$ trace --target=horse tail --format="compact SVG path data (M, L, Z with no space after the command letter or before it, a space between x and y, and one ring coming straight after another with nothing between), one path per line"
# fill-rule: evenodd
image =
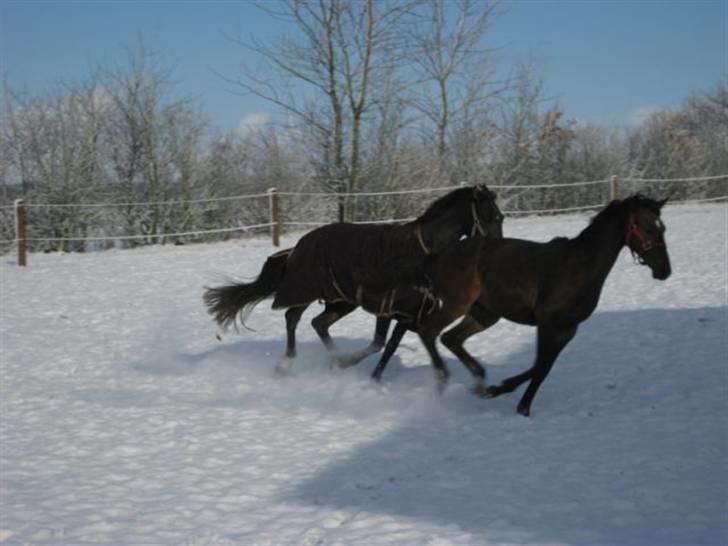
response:
M213 288L207 288L204 293L203 299L208 311L218 325L225 329L235 324L238 314L242 325L258 302L274 295L285 273L287 260L292 249L288 249L276 253L268 257L259 275L252 283L233 283Z

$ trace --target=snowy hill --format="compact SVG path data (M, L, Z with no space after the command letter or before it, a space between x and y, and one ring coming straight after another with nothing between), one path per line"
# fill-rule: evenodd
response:
M30 255L27 269L16 268L8 255L0 266L0 541L9 544L521 544L728 544L728 231L728 206L668 206L664 213L674 276L660 284L624 250L605 285L600 305L561 356L537 396L529 420L514 413L520 392L491 401L470 395L470 375L444 348L453 377L445 396L438 397L426 352L415 336L409 333L378 387L367 379L378 357L371 357L354 370L329 371L323 348L307 322L318 311L313 305L299 327L299 355L290 377L276 380L271 372L285 345L284 315L260 304L248 322L257 331L225 334L220 342L201 302L202 289L228 275L254 277L272 248L268 239L75 255ZM536 331L503 321L467 343L496 382L531 365ZM505 235L540 240L579 233L589 215L505 220ZM343 348L357 349L370 341L374 318L358 311L331 330ZM282 242L292 246L297 237L289 234Z

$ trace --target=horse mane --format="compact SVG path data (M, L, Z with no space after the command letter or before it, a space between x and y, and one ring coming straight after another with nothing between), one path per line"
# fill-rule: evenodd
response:
M590 220L590 225L602 223L602 222L625 212L631 212L641 208L645 208L657 214L660 214L661 205L658 201L652 198L645 196L640 193L637 193L622 200L614 200Z
M415 222L425 222L440 217L444 211L449 210L455 202L473 199L473 187L463 187L452 191L436 200L427 208L425 212L416 219Z
M641 208L645 208L654 213L659 215L664 202L662 202L644 195L637 193L623 201L629 210L632 211Z
M627 214L641 208L646 208L659 215L662 204L656 200L638 193L621 200L613 200L607 206L590 219L589 225L576 237L586 240L598 232L597 228L617 217L624 217L625 223Z

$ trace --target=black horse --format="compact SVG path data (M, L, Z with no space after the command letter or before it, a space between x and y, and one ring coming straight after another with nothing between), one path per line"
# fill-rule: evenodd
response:
M288 372L296 353L295 331L301 316L307 307L317 299L326 303L324 311L312 320L312 325L328 349L334 351L335 347L328 330L333 323L354 310L373 295L384 295L403 284L402 279L417 278L428 255L441 253L454 245L463 237L478 235L484 237L501 237L503 217L495 202L496 196L483 185L455 190L437 200L417 220L401 225L365 225L335 223L314 230L302 237L294 248L278 252L267 259L257 279L251 283L236 283L205 290L204 300L210 313L219 325L225 328L233 325L239 316L242 322L258 302L274 295L273 309L286 309L287 349L275 370L280 373ZM383 347L391 319L396 315L382 311L371 346L343 363L351 363Z
M589 226L573 239L557 238L547 243L513 239L483 239L479 254L479 279L481 290L478 298L458 325L441 336L441 341L471 369L479 363L462 345L471 336L492 326L502 317L514 322L537 327L537 353L534 365L526 371L505 380L499 385L477 390L478 394L488 398L511 392L528 380L532 380L518 405L518 413L528 417L534 396L559 354L576 333L579 324L588 318L596 308L605 281L623 247L627 246L638 262L649 267L655 279L666 280L672 272L664 236L665 227L660 217L661 210L666 200L658 201L639 195L612 202L592 219ZM434 343L438 328L452 318L447 316L440 319L435 315L418 331L442 380L447 381L447 371ZM406 329L405 325L397 325L375 374L379 376Z

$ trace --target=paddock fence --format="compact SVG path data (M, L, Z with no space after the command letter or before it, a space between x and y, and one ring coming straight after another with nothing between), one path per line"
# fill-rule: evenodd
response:
M279 246L282 232L308 230L337 220L337 209L343 201L354 214L351 222L363 224L385 224L412 221L434 199L467 183L461 185L382 191L348 193L282 191L272 188L265 192L190 200L90 203L37 203L18 198L12 205L0 205L0 254L7 254L16 249L18 266L27 265L27 251L87 251L155 244L180 244L221 240L248 235L270 234L273 246ZM489 185L498 195L499 206L506 216L547 215L588 212L599 209L612 200L637 192L670 198L670 203L711 203L728 202L728 174L714 176L656 179L608 177L604 179L569 183L526 185Z

